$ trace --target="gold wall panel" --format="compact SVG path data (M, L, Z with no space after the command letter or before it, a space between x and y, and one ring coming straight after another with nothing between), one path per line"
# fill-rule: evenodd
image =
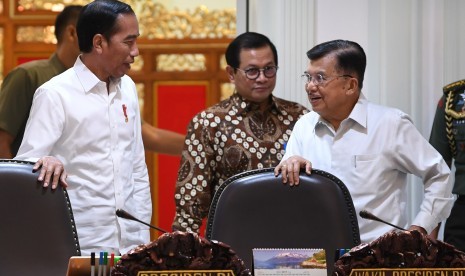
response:
M131 65L131 70L134 71L138 72L141 71L144 65L144 63L143 56L139 55L140 56L135 57L134 63L132 64Z
M225 70L227 66L227 64L226 59L224 54L223 54L220 59L219 62L219 67L220 69L224 69Z
M90 0L40 0L42 1L34 0L19 0L18 5L16 9L21 12L26 11L44 10L53 11L60 11L67 5L84 5L92 1Z
M142 37L148 39L178 39L191 38L195 39L216 38L233 38L236 34L236 8L211 10L205 5L201 5L195 8L191 11L190 9L181 10L177 8L170 10L157 0L125 0L123 1L131 5L139 20L139 26ZM74 4L79 4L84 5L90 2L89 0L44 0L40 1L34 0L19 0L15 11L20 13L23 12L30 12L38 10L55 11L61 11L65 5Z
M159 71L171 72L174 71L206 71L206 59L205 55L201 54L159 54L156 59L156 70Z
M234 93L235 89L235 85L232 83L222 83L221 85L221 89L220 94L221 92L220 99L220 100L224 100L228 98Z
M23 26L17 28L16 38L17 42L41 42L49 44L56 44L57 42L56 38L54 34L54 26Z
M171 11L166 9L163 5L154 1L148 1L143 5L139 1L136 7L143 6L139 11L138 15L140 26L142 36L148 39L176 39L191 38L195 39L204 38L230 38L235 36L236 32L236 14L235 9L221 10L214 10L210 11L206 6L200 6L194 9L193 12L175 10Z
M139 104L141 115L142 119L143 117L144 102L145 92L145 85L142 83L136 83L136 89L138 94L139 100Z

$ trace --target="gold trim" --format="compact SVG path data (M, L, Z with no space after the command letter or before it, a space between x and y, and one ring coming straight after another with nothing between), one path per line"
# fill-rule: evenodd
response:
M459 87L465 85L465 80L462 80L454 82L450 84L449 84L443 88L444 93L445 92L448 92L448 90L452 90L454 88Z
M54 20L56 17L56 11L48 10L44 10L44 12L50 13L48 14L43 14L39 15L35 14L31 15L30 13L29 15L23 14L19 14L15 13L15 9L17 8L17 1L15 0L9 0L9 8L8 12L11 19L50 19Z
M455 138L453 134L452 125L453 118L458 119L465 117L465 112L460 112L460 113L453 110L453 95L454 95L453 91L449 91L447 97L445 105L445 114L446 132L446 136L448 140L449 143L449 147L452 154L452 156L456 156L456 147ZM462 116L464 117L459 117Z
M173 9L169 9L162 3L158 0L148 0L144 1L136 0L122 0L130 5L136 14L139 22L139 29L141 33L141 37L151 40L160 39L181 39L185 38L198 39L225 38L234 38L236 31L236 7L227 5L221 9L209 10L207 6L201 4L192 10L188 9L181 11L177 6ZM35 19L50 19L55 18L57 12L61 11L69 3L85 5L92 1L90 0L75 0L71 1L55 0L46 0L42 1L30 0L9 0L9 10L10 18Z
M228 43L209 43L199 42L199 44L187 43L189 44L183 44L178 41L179 42L175 42L168 44L140 44L139 42L138 46L139 50L142 49L171 49L171 50L175 47L172 45L175 45L176 49L211 49L222 48L226 49L228 45Z

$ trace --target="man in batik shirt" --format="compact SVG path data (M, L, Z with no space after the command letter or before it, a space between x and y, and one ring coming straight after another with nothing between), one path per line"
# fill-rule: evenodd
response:
M273 167L279 163L284 153L285 147L295 123L299 117L309 111L305 107L299 104L274 97L272 93L276 83L276 75L278 68L277 50L271 41L264 35L247 31L231 42L226 51L227 72L231 82L235 84L236 91L231 97L197 114L190 122L187 133L177 180L175 197L176 207L176 213L173 224L173 230L198 232L204 218L208 215L210 204L216 190L228 178L244 171Z

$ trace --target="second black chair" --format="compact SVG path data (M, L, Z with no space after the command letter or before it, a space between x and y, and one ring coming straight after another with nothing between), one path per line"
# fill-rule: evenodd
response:
M335 176L326 172L314 169L310 176L300 172L300 185L292 187L283 184L281 176L275 177L272 168L245 172L230 178L220 186L213 199L209 214L207 226L207 238L220 241L229 245L244 260L247 267L252 268L252 248L322 248L326 250L329 271L335 261L335 250L341 248L351 248L361 243L357 218L351 196L346 186Z

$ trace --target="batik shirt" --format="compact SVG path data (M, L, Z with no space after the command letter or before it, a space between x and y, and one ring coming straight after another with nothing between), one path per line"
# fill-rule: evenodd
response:
M303 115L309 111L300 104L270 96L270 105L265 111L261 111L258 104L246 100L236 93L229 98L197 114L189 124L177 180L175 193L176 213L173 225L174 230L198 232L203 219L207 216L212 198L216 190L228 178L245 171L273 167L277 165L284 155L285 147L295 123Z

